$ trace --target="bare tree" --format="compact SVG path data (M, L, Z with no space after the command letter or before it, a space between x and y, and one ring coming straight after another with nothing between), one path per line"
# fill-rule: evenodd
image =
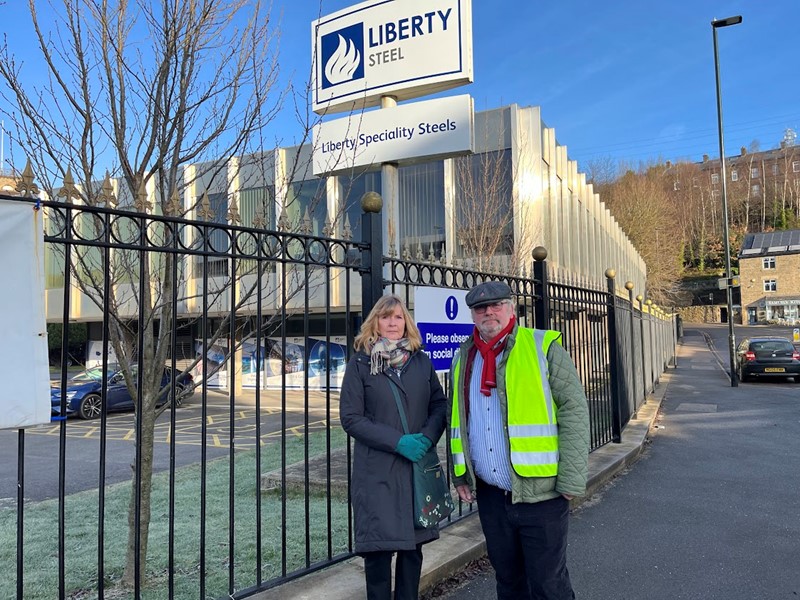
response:
M116 201L132 212L182 216L187 209L183 192L197 180L226 189L230 157L262 149L265 127L274 119L286 93L277 87L277 29L272 27L269 11L257 0L201 0L197 2L152 1L62 0L41 11L38 0L27 3L47 76L28 71L7 46L0 51L0 79L5 86L3 96L15 108L6 114L16 130L12 140L29 157L45 191L69 201L93 205L109 203L110 179L101 184L104 172L119 179ZM98 250L79 251L74 263L83 292L108 311L110 339L130 389L136 391L137 381L131 370L137 362L141 386L136 414L141 434L140 476L133 475L127 556L123 583L134 584L137 546L139 550L140 583L145 575L153 462L153 433L164 365L170 350L170 334L175 322L171 299L181 283L174 278L176 255L118 254L112 275L101 272ZM102 277L116 277L113 289L128 280L127 295L104 298ZM130 323L131 302L140 316L141 331L134 333ZM210 210L207 199L193 198L197 211ZM235 222L235 214L222 219ZM187 172L186 165L200 165ZM225 321L220 331L229 331Z
M618 165L616 160L609 156L600 157L587 161L585 170L587 178L587 183L594 185L594 190L602 195L603 187L611 184L617 179L618 173Z
M629 170L612 185L606 189L605 202L628 237L644 259L647 266L647 281L648 293L660 303L667 304L672 300L682 269L682 238L677 209L665 186L664 165L654 165L637 172Z
M505 133L502 129L490 134L491 128L487 122L476 121L477 131L484 131L482 150L471 155L454 159L454 175L456 182L455 215L456 247L454 255L474 261L477 269L488 269L502 261L507 261L510 272L518 272L529 260L534 241L540 238L541 224L533 218L534 210L533 203L535 199L526 197L519 189L518 174L528 160L527 145L524 140L519 140L516 161L512 158L511 151L502 147Z

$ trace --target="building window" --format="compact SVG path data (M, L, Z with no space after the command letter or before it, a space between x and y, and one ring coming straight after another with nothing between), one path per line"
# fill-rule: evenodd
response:
M770 279L768 280L764 280L764 292L776 292L777 290L777 283L775 279Z
M763 269L775 269L776 267L776 261L775 257L765 257L762 259Z
M258 224L258 228L272 230L276 229L275 202L275 194L274 185L239 190L239 211L242 224L249 227L257 227L255 223L257 216L265 221Z
M243 225L260 229L275 230L276 226L275 195L274 185L250 188L240 190L238 204L241 221ZM237 239L238 252L244 255L255 256L259 255L257 238L243 235ZM245 259L239 258L236 265L236 276L251 274L257 274L259 261L255 259ZM261 261L262 272L274 272L277 263Z
M731 180L734 181L738 181L738 173L736 169L732 169L731 174Z
M772 174L774 175L778 175L779 171L779 168L777 164L773 164L771 168L772 168Z
M756 167L752 167L751 170L751 179L759 178L760 174L760 170Z
M225 191L216 193L208 193L207 197L211 214L207 221L210 225L207 240L201 237L198 241L200 248L205 254L205 256L195 255L195 261L196 277L200 278L205 267L208 277L224 277L228 275L229 260L225 255L231 251L230 238L226 232L228 205L228 195ZM200 203L202 199L198 197L196 210L200 210Z
M759 196L761 191L760 189L760 185L758 184L753 184L751 188L752 194L754 196Z
M312 180L294 181L288 187L285 204L282 208L282 213L288 220L290 231L302 231L307 217L311 220L311 235L319 236L327 214L327 207L326 182L325 178Z
M800 172L800 161L793 161L792 164L792 169L794 173Z
M719 184L719 174L717 173L713 173L711 176L711 181L713 185L715 185Z
M427 259L432 251L436 258L441 258L445 253L445 227L446 223L444 177L444 161L439 161L399 167L398 175L399 197L399 232L401 251L407 248L414 257L420 249Z
M456 239L457 247L454 253L461 258L486 258L496 255L511 255L514 248L514 204L512 184L513 172L511 153L506 149L459 157L454 160L454 169L456 189L455 194Z
M711 193L711 198L714 199L718 199L720 196L720 191L718 190L712 190Z
M675 180L673 184L673 191L678 191L680 190L680 186L679 181Z

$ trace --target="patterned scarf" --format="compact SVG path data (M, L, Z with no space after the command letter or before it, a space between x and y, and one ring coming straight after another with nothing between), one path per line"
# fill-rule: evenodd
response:
M408 339L404 338L394 341L380 337L371 348L370 353L370 373L374 375L384 372L387 366L400 370L409 359L411 353L408 348L409 344Z
M481 339L478 329L475 326L474 333L474 342L483 359L483 364L481 376L481 393L485 396L491 396L490 388L497 388L496 377L496 357L502 352L505 347L508 335L513 328L515 321L513 315L506 327L497 334L493 339L486 342Z

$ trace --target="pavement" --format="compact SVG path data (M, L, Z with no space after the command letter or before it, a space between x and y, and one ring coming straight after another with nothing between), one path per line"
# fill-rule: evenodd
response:
M592 452L589 457L589 477L586 497L573 500L573 509L588 500L600 489L639 458L648 438L648 434L656 419L665 391L674 377L674 369L661 376L659 385L624 430L621 443L609 444ZM440 539L424 546L424 558L420 589L421 593L460 571L468 564L486 554L485 543L476 512L442 529L440 533ZM255 600L352 600L364 597L363 561L358 556L267 591L257 593L251 597ZM262 481L262 490L276 485L276 481L268 474ZM340 464L338 469L334 468L334 475L344 476L344 468ZM317 471L312 464L311 472Z

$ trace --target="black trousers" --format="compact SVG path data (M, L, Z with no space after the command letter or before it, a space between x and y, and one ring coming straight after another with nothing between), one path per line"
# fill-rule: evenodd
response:
M417 545L416 550L396 551L397 556L395 568L395 590L394 599L399 600L418 600L419 586L423 556L422 555L421 545ZM367 600L391 600L391 563L394 552L390 551L363 553L367 596Z
M570 600L575 599L566 564L569 502L563 497L536 503L511 503L511 493L478 480L477 489L479 516L486 540L489 559L496 572L497 600Z

